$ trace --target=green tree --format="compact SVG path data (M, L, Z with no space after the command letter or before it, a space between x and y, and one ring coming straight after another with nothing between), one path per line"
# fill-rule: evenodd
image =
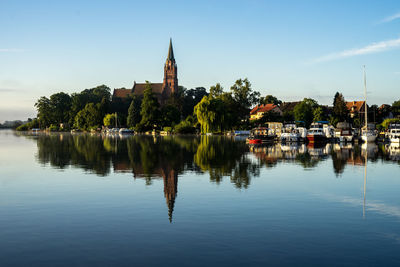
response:
M42 97L38 99L34 106L36 107L37 111L38 112L37 117L41 126L41 127L45 127L50 126L53 120L53 111L51 107L50 101L51 100L46 97L42 96Z
M140 116L141 108L141 98L137 96L133 96L131 103L128 110L127 125L127 126L131 128L136 126L141 120L141 114Z
M150 129L154 127L158 122L159 112L159 104L157 100L154 96L152 90L151 83L148 81L146 81L146 87L145 87L143 100L141 106L141 110L140 114L142 117L140 124L146 129Z
M179 123L181 114L180 113L176 106L170 105L166 105L162 107L160 112L161 114L161 125L164 126L172 126L178 123Z
M313 110L313 116L314 116L313 120L316 121L322 121L326 120L326 117L324 112L322 108L323 107L318 107Z
M393 102L392 107L392 112L394 116L399 116L400 114L400 100L396 100L398 101Z
M281 115L277 112L272 111L268 111L263 114L262 118L257 121L256 123L261 124L259 123L263 124L267 122L281 122L283 119Z
M348 118L349 112L347 108L345 100L342 94L338 92L337 91L334 97L333 108L333 113L336 118L340 121L346 121Z
M194 89L186 90L184 94L184 97L181 114L182 112L182 117L186 117L193 114L194 108L202 99L204 96L208 96L209 95L204 87L197 87Z
M50 103L52 111L52 123L64 123L69 121L69 117L71 106L71 97L67 94L63 92L59 92L50 96Z
M101 125L103 117L99 111L99 107L92 103L87 103L89 104L86 104L85 108L78 112L78 113L75 118L75 120L74 127L75 127L81 130L89 130L94 128L98 128Z
M266 97L261 97L260 100L260 104L271 104L278 105L278 106L282 104L282 101L277 98L276 97L271 95L267 95Z
M224 122L224 106L222 100L218 98L214 98L211 96L206 96L194 107L194 112L201 126L201 133L219 132L223 130Z
M251 84L247 78L243 79L238 79L232 87L230 88L232 93L233 98L237 104L238 112L239 118L238 116L239 121L242 121L247 119L249 115L249 112L251 107L259 102L260 93L252 90L251 85Z
M294 109L294 116L296 121L304 121L306 127L309 127L314 118L313 109L317 107L317 105L318 105L316 101L312 99L305 98L302 102L296 105Z
M110 114L106 114L103 120L103 122L104 126L109 127L111 126L112 128L116 123L116 114L114 113Z
M216 85L210 87L210 95L214 97L217 97L223 94L223 87L219 84L221 83L217 83Z
M232 93L225 92L223 93L216 98L220 99L223 103L224 120L223 118L224 125L223 126L224 130L232 130L238 123L237 119L239 115L238 116L237 104L233 98Z

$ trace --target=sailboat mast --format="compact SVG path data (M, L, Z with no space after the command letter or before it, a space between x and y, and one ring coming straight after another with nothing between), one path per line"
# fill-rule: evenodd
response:
M367 125L368 121L367 114L368 110L367 112L367 96L366 81L366 76L365 65L363 66L364 68L364 87L365 103L365 127L367 131Z
M367 167L368 155L368 151L366 148L365 164L364 181L364 192L362 193L364 193L363 197L364 195L363 204L363 218L365 218L365 214L366 198L366 190L367 174Z

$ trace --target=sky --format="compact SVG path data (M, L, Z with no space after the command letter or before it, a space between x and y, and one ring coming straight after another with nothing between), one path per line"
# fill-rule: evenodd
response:
M400 1L311 1L205 1L14 1L0 0L0 122L37 116L33 105L40 96L47 96L60 91L71 93L104 84L112 89L124 87L131 88L134 82L163 82L163 66L168 52L169 38L172 38L178 69L179 84L191 88L203 86L207 89L218 82L228 91L236 79L247 77L252 84L252 88L264 95L271 94L285 101L295 101L308 97L316 99L320 104L332 105L334 93L340 91L347 101L364 100L363 65L366 65L368 104L390 104L400 98Z

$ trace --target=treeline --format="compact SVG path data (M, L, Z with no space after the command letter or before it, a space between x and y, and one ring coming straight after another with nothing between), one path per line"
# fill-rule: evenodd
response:
M246 78L239 79L226 91L219 83L210 87L209 92L203 87L188 89L179 85L178 92L173 93L165 104L161 106L152 90L151 83L147 81L143 96L131 95L127 98L112 98L110 88L104 85L71 94L60 92L52 95L48 98L44 96L37 100L35 104L38 113L36 118L18 128L20 130L25 130L33 128L45 128L56 131L75 129L85 131L98 130L104 127L127 127L142 132L153 130L159 130L172 131L176 133L194 133L199 130L203 133L214 132L221 132L242 129L247 129L272 121L277 122L302 121L307 127L314 121L328 121L335 126L337 122L344 121L352 123L354 127L360 127L363 123L364 116L354 112L350 113L343 95L338 92L334 95L332 107L321 105L314 99L306 98L290 109L284 109L285 103L281 100L271 95L261 97L260 93L252 89L250 81ZM375 104L368 108L369 121L379 123L384 126L388 124L383 122L384 118L400 116L400 99L391 105L385 105L379 108ZM283 113L272 111L265 112L262 117L257 120L250 120L249 115L251 108L261 104L273 104L283 109Z

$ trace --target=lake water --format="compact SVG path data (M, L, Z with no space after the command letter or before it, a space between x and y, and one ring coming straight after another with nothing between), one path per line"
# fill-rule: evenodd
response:
M0 130L0 266L238 266L295 265L400 266L400 148L396 146L344 146L329 144L314 147L306 145L249 147L243 139L223 137L152 137L148 136L104 137L97 135L44 134L30 135Z

